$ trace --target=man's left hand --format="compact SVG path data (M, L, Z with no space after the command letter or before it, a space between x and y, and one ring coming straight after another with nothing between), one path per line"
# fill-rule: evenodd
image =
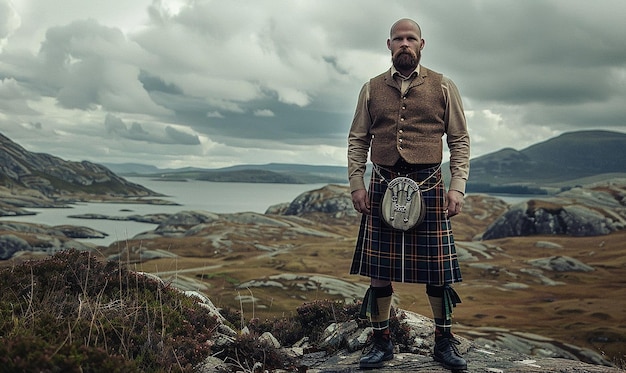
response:
M447 194L447 210L448 217L452 217L460 213L462 209L464 202L464 196L461 192L454 190L449 190Z

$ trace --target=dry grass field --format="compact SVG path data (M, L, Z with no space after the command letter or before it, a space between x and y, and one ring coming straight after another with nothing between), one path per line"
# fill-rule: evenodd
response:
M620 364L626 361L626 244L626 230L609 235L579 238L560 236L543 236L508 238L481 242L485 248L474 260L461 261L465 281L455 286L464 301L454 312L457 333L471 336L474 331L501 328L551 337L564 343L589 348ZM243 311L245 319L290 317L302 303L319 299L344 299L343 295L331 295L320 289L301 286L279 287L241 287L248 281L267 281L273 276L288 274L307 276L324 275L367 286L367 279L348 274L357 232L358 221L336 221L323 216L308 216L323 223L319 229L335 233L337 237L310 237L304 240L276 236L271 244L286 246L290 249L267 252L247 247L235 248L227 253L217 252L203 239L196 237L170 239L162 238L145 242L128 242L124 244L166 250L180 256L176 258L150 260L129 264L137 270L156 273L171 281L197 282L198 289L207 294L217 306ZM482 232L504 207L475 200L468 203L465 214L453 218L456 239L460 247ZM425 315L431 314L423 285L394 284L398 307ZM593 267L592 272L558 272L536 269L527 261L552 256L567 256ZM550 242L560 247L545 248L537 242ZM120 249L111 246L109 253Z

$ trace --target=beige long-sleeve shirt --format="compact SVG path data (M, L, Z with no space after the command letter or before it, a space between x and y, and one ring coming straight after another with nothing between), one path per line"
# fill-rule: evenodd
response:
M443 118L447 144L450 151L450 163L451 179L449 188L464 193L469 172L469 165L470 145L468 132L460 94L454 83L448 78L444 76L441 82L441 87L445 103L445 112ZM370 128L372 124L369 108L370 94L370 83L366 82L361 89L348 139L348 169L351 191L365 189L364 177L371 140ZM403 96L413 80L420 72L420 65L409 77L403 77L392 67L389 72L398 83L401 88Z

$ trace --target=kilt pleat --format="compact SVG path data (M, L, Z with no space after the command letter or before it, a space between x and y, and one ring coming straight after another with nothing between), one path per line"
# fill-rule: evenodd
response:
M409 176L418 183L427 180L422 186L426 214L423 223L405 232L391 228L380 217L380 206L387 184L377 172L373 170L368 193L371 206L371 214L362 216L357 242L350 271L351 274L357 274L377 279L396 282L419 283L434 285L450 284L462 281L450 220L445 211L445 190L443 180L435 186L442 176L440 168L432 167L406 175L401 175L381 168L380 172L387 182L398 176ZM426 180L434 171L436 175Z

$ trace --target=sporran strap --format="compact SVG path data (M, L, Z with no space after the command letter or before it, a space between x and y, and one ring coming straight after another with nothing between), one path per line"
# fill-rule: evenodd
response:
M376 172L383 182L389 184L389 180L388 180L382 175L381 170L383 170L391 174L396 173L389 169L380 166L376 164L373 164L373 170ZM435 170L426 178L422 181L416 184L420 187L429 180L435 176L441 168L441 164L439 164ZM423 192L425 192L435 188L443 180L440 177L435 184L430 187L426 189L419 189ZM404 173L404 177L408 177L415 174L420 171L417 171L405 174ZM399 176L403 174L397 173Z

